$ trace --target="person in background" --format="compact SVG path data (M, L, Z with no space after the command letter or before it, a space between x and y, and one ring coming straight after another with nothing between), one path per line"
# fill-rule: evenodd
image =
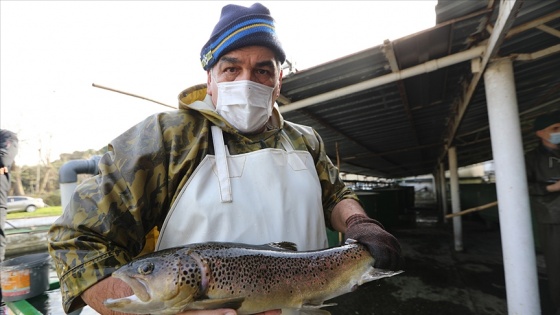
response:
M4 260L5 256L7 239L4 232L7 213L7 198L11 187L10 180L10 169L18 152L18 139L16 134L6 129L0 129L0 263ZM0 301L0 312L4 311L3 301ZM0 289L0 300L1 298L1 287Z
M201 52L202 67L207 73L207 82L184 90L179 96L179 110L152 115L113 140L99 163L100 174L86 181L77 188L68 207L48 232L49 249L59 275L64 308L68 313L87 304L102 314L111 314L101 303L108 298L116 298L131 295L131 290L124 282L108 276L119 267L141 254L190 243L213 241L229 241L254 244L282 241L295 242L300 251L327 248L326 226L366 245L375 259L377 268L400 270L403 264L399 242L379 222L367 216L355 193L342 182L338 170L328 158L321 138L312 128L286 121L282 117L275 102L280 94L285 53L276 35L274 21L266 7L256 2L253 6L225 5L220 18ZM233 309L189 311L183 314L236 314ZM279 314L281 310L271 310L265 314Z
M531 208L535 216L544 255L551 299L556 309L556 314L560 315L560 110L538 116L534 121L533 130L540 141L539 146L526 154L525 159Z

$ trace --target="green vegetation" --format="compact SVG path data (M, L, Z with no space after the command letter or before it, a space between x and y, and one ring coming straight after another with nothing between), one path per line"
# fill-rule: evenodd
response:
M61 167L66 163L73 160L88 160L95 156L100 156L106 152L106 147L99 150L76 151L72 153L61 154L60 159L52 162L47 159L39 165L29 166L25 165L21 166L17 164L17 156L10 172L12 176L10 176L12 184L9 193L12 196L29 196L37 198L42 198L46 204L54 206L60 205L61 201L59 179L59 172ZM87 178L91 177L91 174L78 174L78 185Z
M8 213L7 216L7 220L14 219L29 218L49 216L60 216L62 213L62 207L60 206L55 206L51 207L47 207L38 209L35 211L30 213L25 211Z

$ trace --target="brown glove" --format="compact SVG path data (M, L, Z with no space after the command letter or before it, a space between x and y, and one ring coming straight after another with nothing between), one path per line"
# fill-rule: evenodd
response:
M346 222L347 228L345 235L345 239L353 239L366 246L375 259L374 268L392 270L401 270L404 266L404 260L401 254L401 250L400 245L396 238L391 234L387 232L379 222L362 214L354 214L348 218Z

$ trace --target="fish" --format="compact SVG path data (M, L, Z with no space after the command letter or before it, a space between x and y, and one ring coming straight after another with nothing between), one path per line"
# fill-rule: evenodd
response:
M374 268L375 259L363 245L353 240L348 240L345 244L321 250L298 251L295 244L288 242L280 242L261 245L253 245L229 242L211 242L190 244L157 251L135 259L117 269L112 275L128 284L134 293L130 296L105 300L104 304L107 308L120 312L140 314L174 314L188 310L204 310L224 308L235 309L239 315L252 314L274 309L280 309L297 314L324 315L331 314L322 307L336 305L323 303L335 297L354 291L364 283L399 274L404 271L392 271Z

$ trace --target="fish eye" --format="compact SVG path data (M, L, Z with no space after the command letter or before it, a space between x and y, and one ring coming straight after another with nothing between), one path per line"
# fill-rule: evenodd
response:
M137 270L139 274L145 274L143 275L150 274L154 269L154 264L152 263L145 263L141 265L140 265Z

